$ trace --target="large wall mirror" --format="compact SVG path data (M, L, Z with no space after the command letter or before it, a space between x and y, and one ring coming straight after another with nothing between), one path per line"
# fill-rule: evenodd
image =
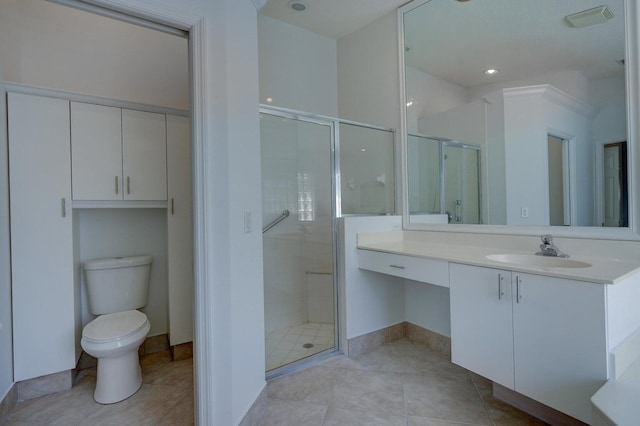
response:
M433 229L436 224L533 226L540 227L559 226L585 230L605 227L612 234L624 230L631 235L633 205L634 125L628 126L629 87L635 84L625 71L637 72L637 66L629 64L630 49L625 45L625 33L631 27L625 18L625 0L416 0L399 9L400 50L405 110L403 115L405 175L405 227L412 229Z

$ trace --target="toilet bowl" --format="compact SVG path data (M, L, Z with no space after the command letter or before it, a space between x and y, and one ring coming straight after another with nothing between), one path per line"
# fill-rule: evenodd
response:
M138 349L145 339L150 330L150 324L145 314L137 310L146 305L149 282L149 276L152 260L151 256L137 256L94 260L85 262L84 267L86 278L88 302L91 313L98 316L84 327L82 334L81 345L84 351L98 360L96 384L94 399L100 404L109 404L121 401L136 393L142 384L142 379L138 353Z
M104 404L109 404L121 401L134 394L142 386L142 378L138 355L138 348L144 341L150 329L150 324L146 316L141 312L136 310L100 315L84 327L80 346L89 354L98 359L96 387L93 398L98 402Z

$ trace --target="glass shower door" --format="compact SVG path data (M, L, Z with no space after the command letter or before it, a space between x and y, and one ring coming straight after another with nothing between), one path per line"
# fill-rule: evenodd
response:
M332 156L332 123L322 123L283 114L261 112L262 201L264 282L265 300L266 366L268 374L275 372L287 365L335 348L335 324L334 243L334 218Z
M444 144L444 182L445 208L452 224L480 224L480 198L479 175L479 150L473 147L454 145Z

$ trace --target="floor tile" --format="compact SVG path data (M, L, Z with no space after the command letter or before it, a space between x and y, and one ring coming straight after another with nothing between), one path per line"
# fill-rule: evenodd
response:
M465 378L456 376L450 377L428 374L405 374L404 390L406 398L407 415L412 416L418 416L438 420L485 425L491 425L492 423L487 411L469 375Z
M298 401L273 400L269 399L267 411L257 426L321 426L327 410L327 406Z
M342 426L346 425L353 426L406 426L406 420L404 416L393 415L382 413L375 413L350 410L334 407L329 407L324 421L323 426Z
M270 399L290 400L303 401L319 404L328 404L331 398L338 374L340 370L337 368L333 368L322 366L314 366L293 374L288 375L269 382L267 386L267 394Z
M338 377L331 400L330 406L354 410L378 412L401 415L405 415L403 388L403 379L401 374L382 371L376 371L349 369L342 369Z

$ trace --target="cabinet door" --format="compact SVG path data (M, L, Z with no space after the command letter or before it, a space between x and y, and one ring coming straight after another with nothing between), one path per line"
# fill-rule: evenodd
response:
M171 346L193 341L193 248L192 199L191 170L190 123L188 117L182 117L167 115L167 167L169 203L168 208L168 269L169 311L169 338Z
M540 402L589 423L591 410L590 398L607 379L605 296L605 285L533 275L514 273L514 332L515 390Z
M8 97L8 120L10 179L11 248L14 359L14 380L19 381L74 368L75 364L74 293L71 192L70 124L69 101L10 93Z
M123 169L124 189L124 200L167 200L166 153L166 140L165 115L154 113L123 109L122 114Z
M123 199L122 190L122 144L121 109L117 108L83 103L71 102L71 132L73 200L119 200Z
M507 271L450 263L450 296L452 361L459 365L485 377L510 389L514 388L513 341L512 314L511 272Z

